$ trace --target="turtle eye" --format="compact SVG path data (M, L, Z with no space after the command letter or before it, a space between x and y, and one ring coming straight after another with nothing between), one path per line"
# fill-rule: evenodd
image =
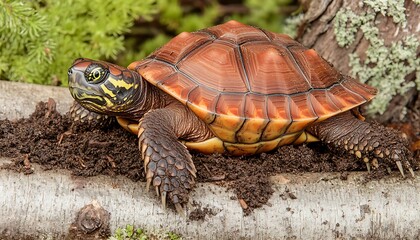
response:
M85 73L86 80L91 83L97 83L101 82L105 79L108 74L108 69L101 65L96 63L92 63L94 64L89 65L86 70Z

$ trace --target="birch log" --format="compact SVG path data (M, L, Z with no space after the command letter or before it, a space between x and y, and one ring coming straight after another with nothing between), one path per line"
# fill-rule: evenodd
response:
M232 191L212 183L199 184L190 196L194 202L188 212L203 211L207 213L203 219L194 221L181 217L172 210L162 210L160 203L154 194L145 192L145 184L131 181L121 176L114 177L100 176L86 178L71 176L67 170L43 171L34 164L35 170L33 174L26 175L8 170L0 170L0 239L18 238L20 236L30 236L36 238L63 238L68 236L70 227L80 209L90 204L100 206L110 214L109 225L111 231L130 223L152 232L169 231L181 234L185 239L349 239L353 238L388 239L420 239L420 206L417 201L420 197L420 179L402 179L396 174L379 181L363 182L364 173L351 173L346 180L340 180L340 173L306 174L294 175L290 174L278 175L271 178L275 192L266 206L256 210L246 217ZM37 101L46 100L54 94L61 110L67 109L71 101L67 89L46 87L0 81L0 104L2 108L0 118L11 118L28 116L33 110ZM7 163L10 159L1 158L0 165ZM28 91L33 94L21 94Z

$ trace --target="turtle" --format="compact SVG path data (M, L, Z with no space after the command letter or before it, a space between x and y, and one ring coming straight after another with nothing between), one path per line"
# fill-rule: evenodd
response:
M358 110L359 106L370 101L377 93L376 89L340 72L314 50L307 48L287 35L272 32L232 20L225 23L194 32L183 32L142 60L133 62L126 68L111 63L84 58L75 59L68 72L70 93L76 101L71 113L77 121L100 120L113 115L122 127L138 136L139 147L147 181L146 188L154 187L164 206L170 201L180 213L188 201L188 194L195 185L196 171L190 151L197 151L205 154L218 153L236 156L256 154L271 151L283 145L322 141L333 149L346 152L365 162L368 170L396 164L402 176L407 169L414 177L412 157L405 140L395 131L389 131L383 126L366 122ZM382 141L384 133L393 141Z

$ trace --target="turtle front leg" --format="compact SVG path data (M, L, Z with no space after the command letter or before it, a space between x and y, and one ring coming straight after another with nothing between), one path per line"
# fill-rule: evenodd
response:
M146 187L148 190L152 184L155 188L157 195L161 197L163 207L165 208L167 199L171 201L179 213L183 215L183 210L182 205L188 202L188 194L195 184L196 170L190 154L185 146L178 139L185 139L197 137L207 138L205 133L206 129L205 125L192 113L179 103L178 107L157 109L152 110L146 113L139 123L139 129L138 133L139 139L139 146L144 163L147 183Z
M365 162L369 171L371 167L378 168L380 164L384 164L388 169L392 164L396 164L400 172L404 176L404 169L408 170L414 177L414 173L411 164L413 160L412 154L408 147L408 143L394 130L390 129L378 124L372 124L360 120L353 115L351 111L347 111L324 121L314 124L306 130L315 136L332 147L352 154Z
M66 136L72 135L74 131L78 132L77 131L82 129L86 129L88 130L96 128L101 128L109 126L113 122L115 118L106 115L102 115L88 110L81 105L75 100L69 110L70 117L73 121L71 126L69 130L61 134L57 143L61 144L63 140Z
M104 127L110 125L112 122L114 118L107 115L104 115L93 112L88 110L81 105L76 101L74 101L72 106L71 106L69 111L70 115L74 122L75 123L84 125L90 128L100 127Z

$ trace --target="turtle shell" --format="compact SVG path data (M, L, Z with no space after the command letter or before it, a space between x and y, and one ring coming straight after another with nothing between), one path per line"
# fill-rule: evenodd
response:
M376 89L360 83L353 78L341 74L313 50L306 48L286 35L274 33L233 21L191 33L185 32L180 34L145 59L130 64L129 68L137 71L148 81L186 105L200 118L209 125L215 135L223 141L229 143L254 143L279 139L286 142L277 145L283 145L293 142L307 126L353 108L370 100L376 93Z

